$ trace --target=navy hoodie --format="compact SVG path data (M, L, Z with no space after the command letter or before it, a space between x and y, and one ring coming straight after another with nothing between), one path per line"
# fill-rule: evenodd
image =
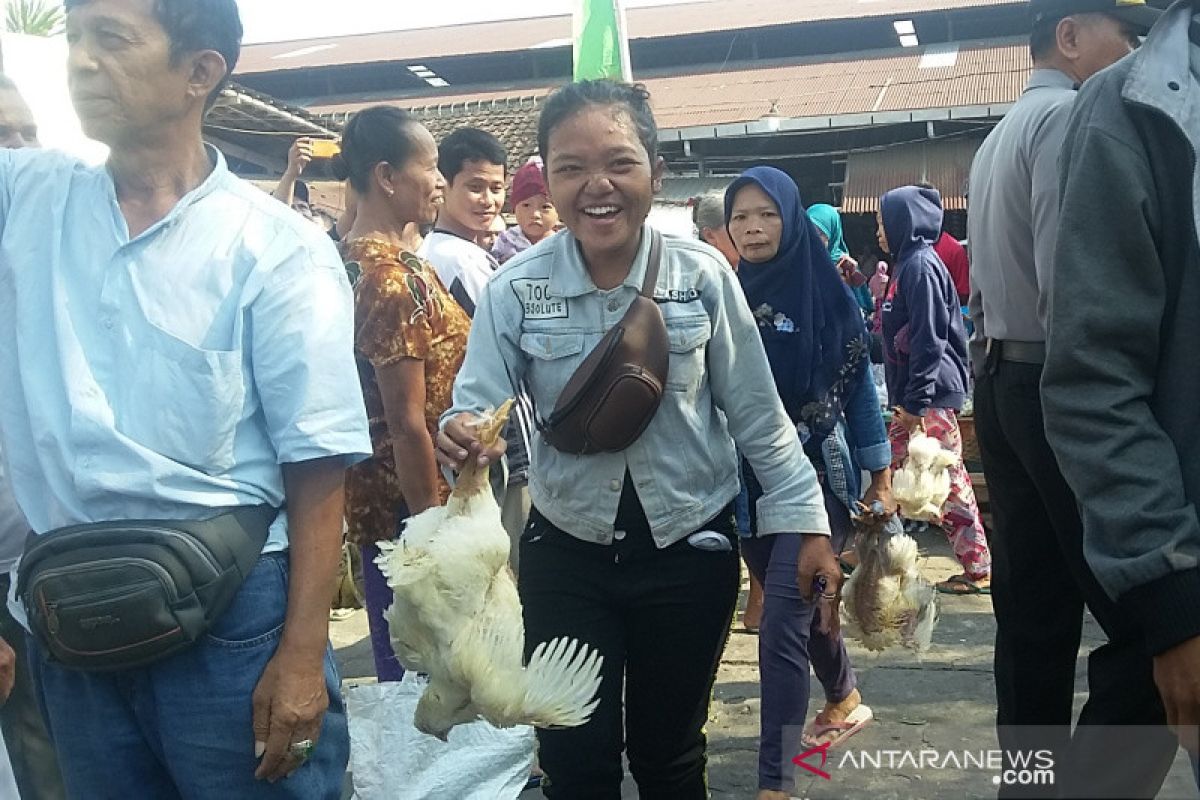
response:
M966 395L968 372L967 340L958 297L949 272L932 247L939 237L943 219L940 195L934 190L908 186L889 191L881 199L881 214L890 249L895 262L893 270L893 290L882 307L882 327L889 401L915 415L923 415L928 408L947 408L960 411Z

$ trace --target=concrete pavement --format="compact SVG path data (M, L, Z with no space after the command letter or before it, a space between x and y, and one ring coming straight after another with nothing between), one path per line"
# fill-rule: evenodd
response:
M906 650L873 655L851 642L850 649L864 700L873 710L877 721L848 742L845 749L857 754L864 752L937 750L975 753L995 749L992 649L994 626L989 597L943 597L933 649L922 661ZM720 669L708 725L711 793L714 799L753 800L756 792L759 697L756 638L735 626ZM834 749L826 766L829 780L803 770L794 796L816 800L919 798L923 800L996 797L991 772L978 769L963 770L924 768L897 755L883 757L883 769L857 769ZM330 626L345 680L359 679L374 674L364 612L357 612L352 618ZM933 580L941 580L959 571L941 533L924 533L921 538L923 572ZM1200 797L1185 757L1180 753L1159 800ZM1098 626L1088 617L1078 669L1076 706L1086 698L1086 653L1102 641ZM818 710L823 700L816 678L810 716ZM626 779L623 798L638 797L631 779ZM542 797L537 791L523 793L522 800ZM808 762L819 767L819 758L813 756Z

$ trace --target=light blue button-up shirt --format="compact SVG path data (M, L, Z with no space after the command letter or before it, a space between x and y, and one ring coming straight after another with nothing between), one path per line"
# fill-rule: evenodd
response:
M88 167L61 153L0 150L0 434L14 495L37 533L81 522L147 518L202 518L220 506L284 503L281 464L342 455L351 463L372 452L352 350L352 303L349 285L335 247L321 231L269 196L232 175L216 150L212 174L157 224L131 241L108 169ZM279 515L265 549L280 550L287 546L286 516Z

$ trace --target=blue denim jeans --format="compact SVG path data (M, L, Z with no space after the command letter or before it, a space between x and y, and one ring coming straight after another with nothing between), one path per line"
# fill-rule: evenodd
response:
M30 636L32 666L69 797L100 800L253 799L325 800L339 797L349 755L348 727L332 650L326 652L325 671L330 700L319 742L310 760L288 778L272 784L255 780L254 736L252 730L252 693L280 640L287 602L288 564L286 552L262 556L229 607L203 640L184 652L144 668L112 673L86 673L66 669L49 660Z

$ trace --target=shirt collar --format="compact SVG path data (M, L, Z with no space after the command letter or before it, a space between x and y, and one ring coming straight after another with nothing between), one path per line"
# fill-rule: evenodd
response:
M599 291L591 279L579 249L578 241L568 229L555 235L555 253L551 265L548 288L553 296L565 298L577 297ZM649 228L644 224L642 228L642 238L629 273L620 285L632 287L640 293L645 276L650 243Z
M225 158L219 150L208 143L203 143L213 167L210 173L201 184L183 196L168 214L137 237L130 239L130 243L141 240L174 223L176 219L194 204L223 186L231 177ZM112 197L112 202L119 217L123 219L120 213L111 172L106 167L104 170Z
M1028 92L1035 89L1046 88L1073 89L1077 88L1073 79L1058 69L1050 68L1035 68L1031 74L1024 92Z

